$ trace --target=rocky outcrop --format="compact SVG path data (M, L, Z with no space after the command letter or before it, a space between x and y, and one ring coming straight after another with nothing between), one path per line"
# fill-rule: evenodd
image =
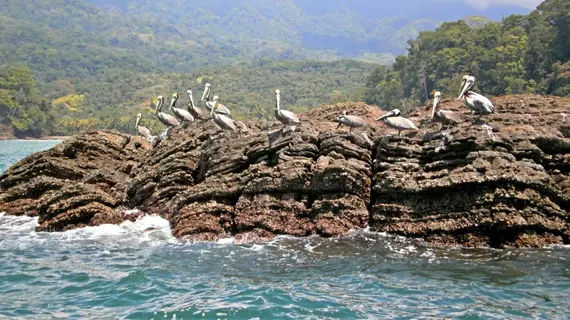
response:
M439 126L428 123L429 107L417 109L408 116L420 126L420 130L399 136L383 124L373 120L384 111L358 102L318 108L300 116L303 124L294 132L283 133L279 124L247 123L248 132L217 134L215 126L208 121L173 130L171 137L152 148L139 138L108 132L91 132L72 138L54 149L25 158L0 177L0 210L13 214L40 215L40 230L59 230L103 223L117 223L133 216L125 214L125 209L138 209L143 212L161 215L170 221L175 236L188 241L210 241L234 235L238 242L260 241L282 234L336 236L368 226L374 230L421 238L435 244L459 244L469 246L539 246L570 242L569 213L570 205L570 121L563 114L570 111L570 102L566 99L533 95L499 97L493 100L499 113L484 117L490 126L472 125L468 111L459 101L444 101L440 108L460 112L466 122L448 131L443 145ZM345 110L363 117L370 124L351 133L347 128L337 129L332 120Z
M199 129L189 129L182 132L175 131L172 137L149 152L148 160L133 169L132 180L126 191L126 201L129 206L169 217L176 237L190 240L214 240L236 234L239 242L271 238L280 234L303 236L318 234L329 236L342 235L352 229L358 229L367 225L370 194L373 143L364 138L363 133L372 138L378 130L372 125L356 133L334 132L335 123L329 121L348 107L373 123L373 118L382 113L376 108L362 104L343 105L316 110L301 117L303 123L294 133L283 133L279 124L262 126L248 122L248 132L237 134L227 134L211 139L216 129L210 122L199 125Z
M125 216L122 211L117 209L120 205L125 183L132 168L150 147L148 143L141 139L127 135L102 131L92 131L69 139L50 150L34 154L19 162L0 176L0 212L16 215L39 216L39 231L57 231L104 223L118 223L135 216Z
M563 133L567 125L563 113L570 110L568 100L551 97L521 95L496 98L494 103L499 113L485 118L494 130L467 122L451 130L450 142L445 151L436 152L439 142L436 135L423 132L417 136L401 138L386 136L378 140L370 218L371 229L413 237L420 237L437 244L459 244L467 246L540 246L570 242L570 234L568 213L570 209L570 141ZM460 102L448 101L442 108L461 112L463 108Z

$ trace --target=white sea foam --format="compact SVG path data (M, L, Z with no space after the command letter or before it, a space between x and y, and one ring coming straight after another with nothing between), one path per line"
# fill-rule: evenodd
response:
M161 217L154 215L148 215L138 219L134 222L126 221L118 225L106 224L93 227L88 227L64 232L62 236L67 240L90 240L102 242L123 242L128 243L134 241L141 243L155 244L170 243L176 243L177 241L172 235L169 222Z
M122 212L126 215L131 215L140 213L141 211L137 209L128 209L130 210L125 210Z
M306 251L307 250L309 252L314 252L314 249L319 245L312 245L308 243L306 243L304 247Z
M0 230L3 234L12 233L17 233L15 234L24 233L29 233L34 231L37 225L38 217L18 216L14 216L6 215L5 212L0 212Z
M133 222L126 221L118 225L106 224L92 227L88 227L62 232L55 232L51 233L34 231L38 224L38 217L16 216L10 216L0 212L0 232L3 234L3 238L18 236L19 240L29 239L43 242L47 240L70 241L85 241L133 244L137 243L144 244L155 245L167 243L176 243L177 241L172 235L171 229L168 221L156 215L148 215L140 218Z
M235 237L229 237L227 238L223 238L218 240L217 243L220 244L224 245L233 244L235 243Z

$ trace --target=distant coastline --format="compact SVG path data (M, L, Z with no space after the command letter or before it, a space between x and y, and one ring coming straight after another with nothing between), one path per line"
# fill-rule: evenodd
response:
M10 135L4 135L0 136L0 141L7 140L20 140L24 141L43 140L66 140L71 137L69 136L44 136L37 138L32 137L20 138Z

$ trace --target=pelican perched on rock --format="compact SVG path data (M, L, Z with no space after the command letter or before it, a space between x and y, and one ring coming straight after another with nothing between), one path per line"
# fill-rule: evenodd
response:
M203 109L196 107L194 103L192 91L187 89L187 93L189 97L189 101L188 110L190 113L194 118L195 119L206 120L208 117L206 113Z
M213 109L215 102L216 101L210 101L211 87L210 83L206 83L206 84L201 100L204 101L205 99L206 103L205 105L209 112ZM221 104L219 104L218 108L215 112L219 114L230 115L231 115L231 113L229 109L225 106Z
M152 142L152 141L154 137L149 129L145 127L140 125L140 121L142 117L141 113L138 113L137 116L135 126L140 135L144 137L148 141Z
M441 101L441 94L438 90L434 95L434 98L432 112L432 120L438 121L438 122L442 123L442 130L444 125L450 126L458 124L462 122L458 114L452 111L446 110L439 110L439 105Z
M282 128L282 132L289 125L293 125L299 124L301 123L297 116L292 112L291 111L283 110L280 107L280 90L278 89L275 91L276 95L276 103L275 116L277 120L281 122L285 126ZM292 131L295 127L294 125Z
M219 98L218 96L214 96L214 105L212 109L210 111L210 115L212 118L215 124L222 129L228 131L236 131L236 127L233 119L230 118L222 114L219 114L215 112L219 107L220 106L219 102Z
M476 77L465 75L462 80L459 97L457 98L459 99L463 98L464 104L471 110L473 114L484 115L495 113L495 109L492 103L489 99L482 95L469 90L474 86L475 78Z
M383 120L385 124L394 129L398 130L398 135L400 135L402 130L417 130L418 128L412 121L406 118L400 116L401 113L399 109L395 109L391 111L376 119L378 121Z
M336 129L340 128L341 125L345 125L350 127L349 133L350 132L352 132L355 127L361 127L365 125L367 123L360 117L356 116L347 114L347 111L344 111L342 116L337 117L334 121L339 123Z
M180 125L180 122L174 117L166 113L162 112L162 108L164 104L164 97L160 95L157 99L156 106L155 105L156 110L156 114L159 120L164 124L169 127L178 126Z
M177 118L184 123L189 123L194 121L194 118L190 112L181 108L178 108L175 106L177 101L179 97L178 93L174 93L172 96L170 105L169 109L174 115Z

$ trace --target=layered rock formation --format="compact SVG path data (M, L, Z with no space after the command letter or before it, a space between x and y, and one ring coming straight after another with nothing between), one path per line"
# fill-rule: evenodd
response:
M570 207L570 119L563 114L570 112L570 101L566 99L528 95L500 97L494 100L498 113L484 118L492 128L471 124L469 111L459 101L444 101L440 108L460 112L466 122L450 130L444 148L439 126L428 123L429 108L418 108L408 116L420 126L420 130L399 137L382 123L375 123L374 118L384 113L379 108L356 103L322 107L301 115L302 125L293 133L282 133L278 124L247 123L248 132L216 135L216 129L209 121L173 130L171 137L152 149L143 139L110 132L89 132L69 140L49 151L33 155L15 165L0 177L0 210L13 214L40 215L40 230L59 230L103 223L115 223L136 217L125 213L134 208L148 214L158 214L170 220L175 236L188 241L214 240L235 235L238 242L260 241L282 234L336 236L368 226L374 230L421 238L436 244L460 244L468 246L540 246L559 243L570 243L569 211ZM364 117L370 125L349 133L347 128L337 129L332 120L345 110Z
M486 120L495 130L465 123L451 130L450 142L445 151L435 152L439 142L433 140L434 136L423 132L415 137L399 139L387 136L379 140L375 168L370 220L373 230L390 232L412 237L422 237L433 243L444 244L460 244L468 246L540 246L558 243L569 243L570 233L568 213L570 209L570 143L567 132L569 124L563 115L570 110L568 100L558 98L523 95L493 99L499 113L488 116ZM449 101L442 108L465 113L461 102Z
M268 238L281 234L300 236L319 234L330 236L344 234L350 230L365 227L368 221L367 205L370 200L371 171L373 143L365 138L375 134L377 128L370 126L357 133L335 132L336 123L330 122L346 108L351 108L354 114L360 114L370 122L381 113L377 108L360 104L351 104L319 109L301 116L303 123L294 133L282 133L278 124L262 127L258 124L248 123L248 131L211 138L216 128L209 122L199 125L199 129L175 131L171 137L148 154L149 159L133 169L132 180L125 193L128 206L139 208L145 212L159 214L169 217L176 236L188 240L214 240L236 234L238 241L249 241Z
M69 139L50 150L31 155L10 168L0 178L0 212L15 215L39 216L39 231L59 231L91 225L98 225L104 223L119 223L128 218L133 220L136 216L125 216L124 211L115 209L120 205L125 182L132 168L150 147L143 139L122 134L100 131L92 131Z

